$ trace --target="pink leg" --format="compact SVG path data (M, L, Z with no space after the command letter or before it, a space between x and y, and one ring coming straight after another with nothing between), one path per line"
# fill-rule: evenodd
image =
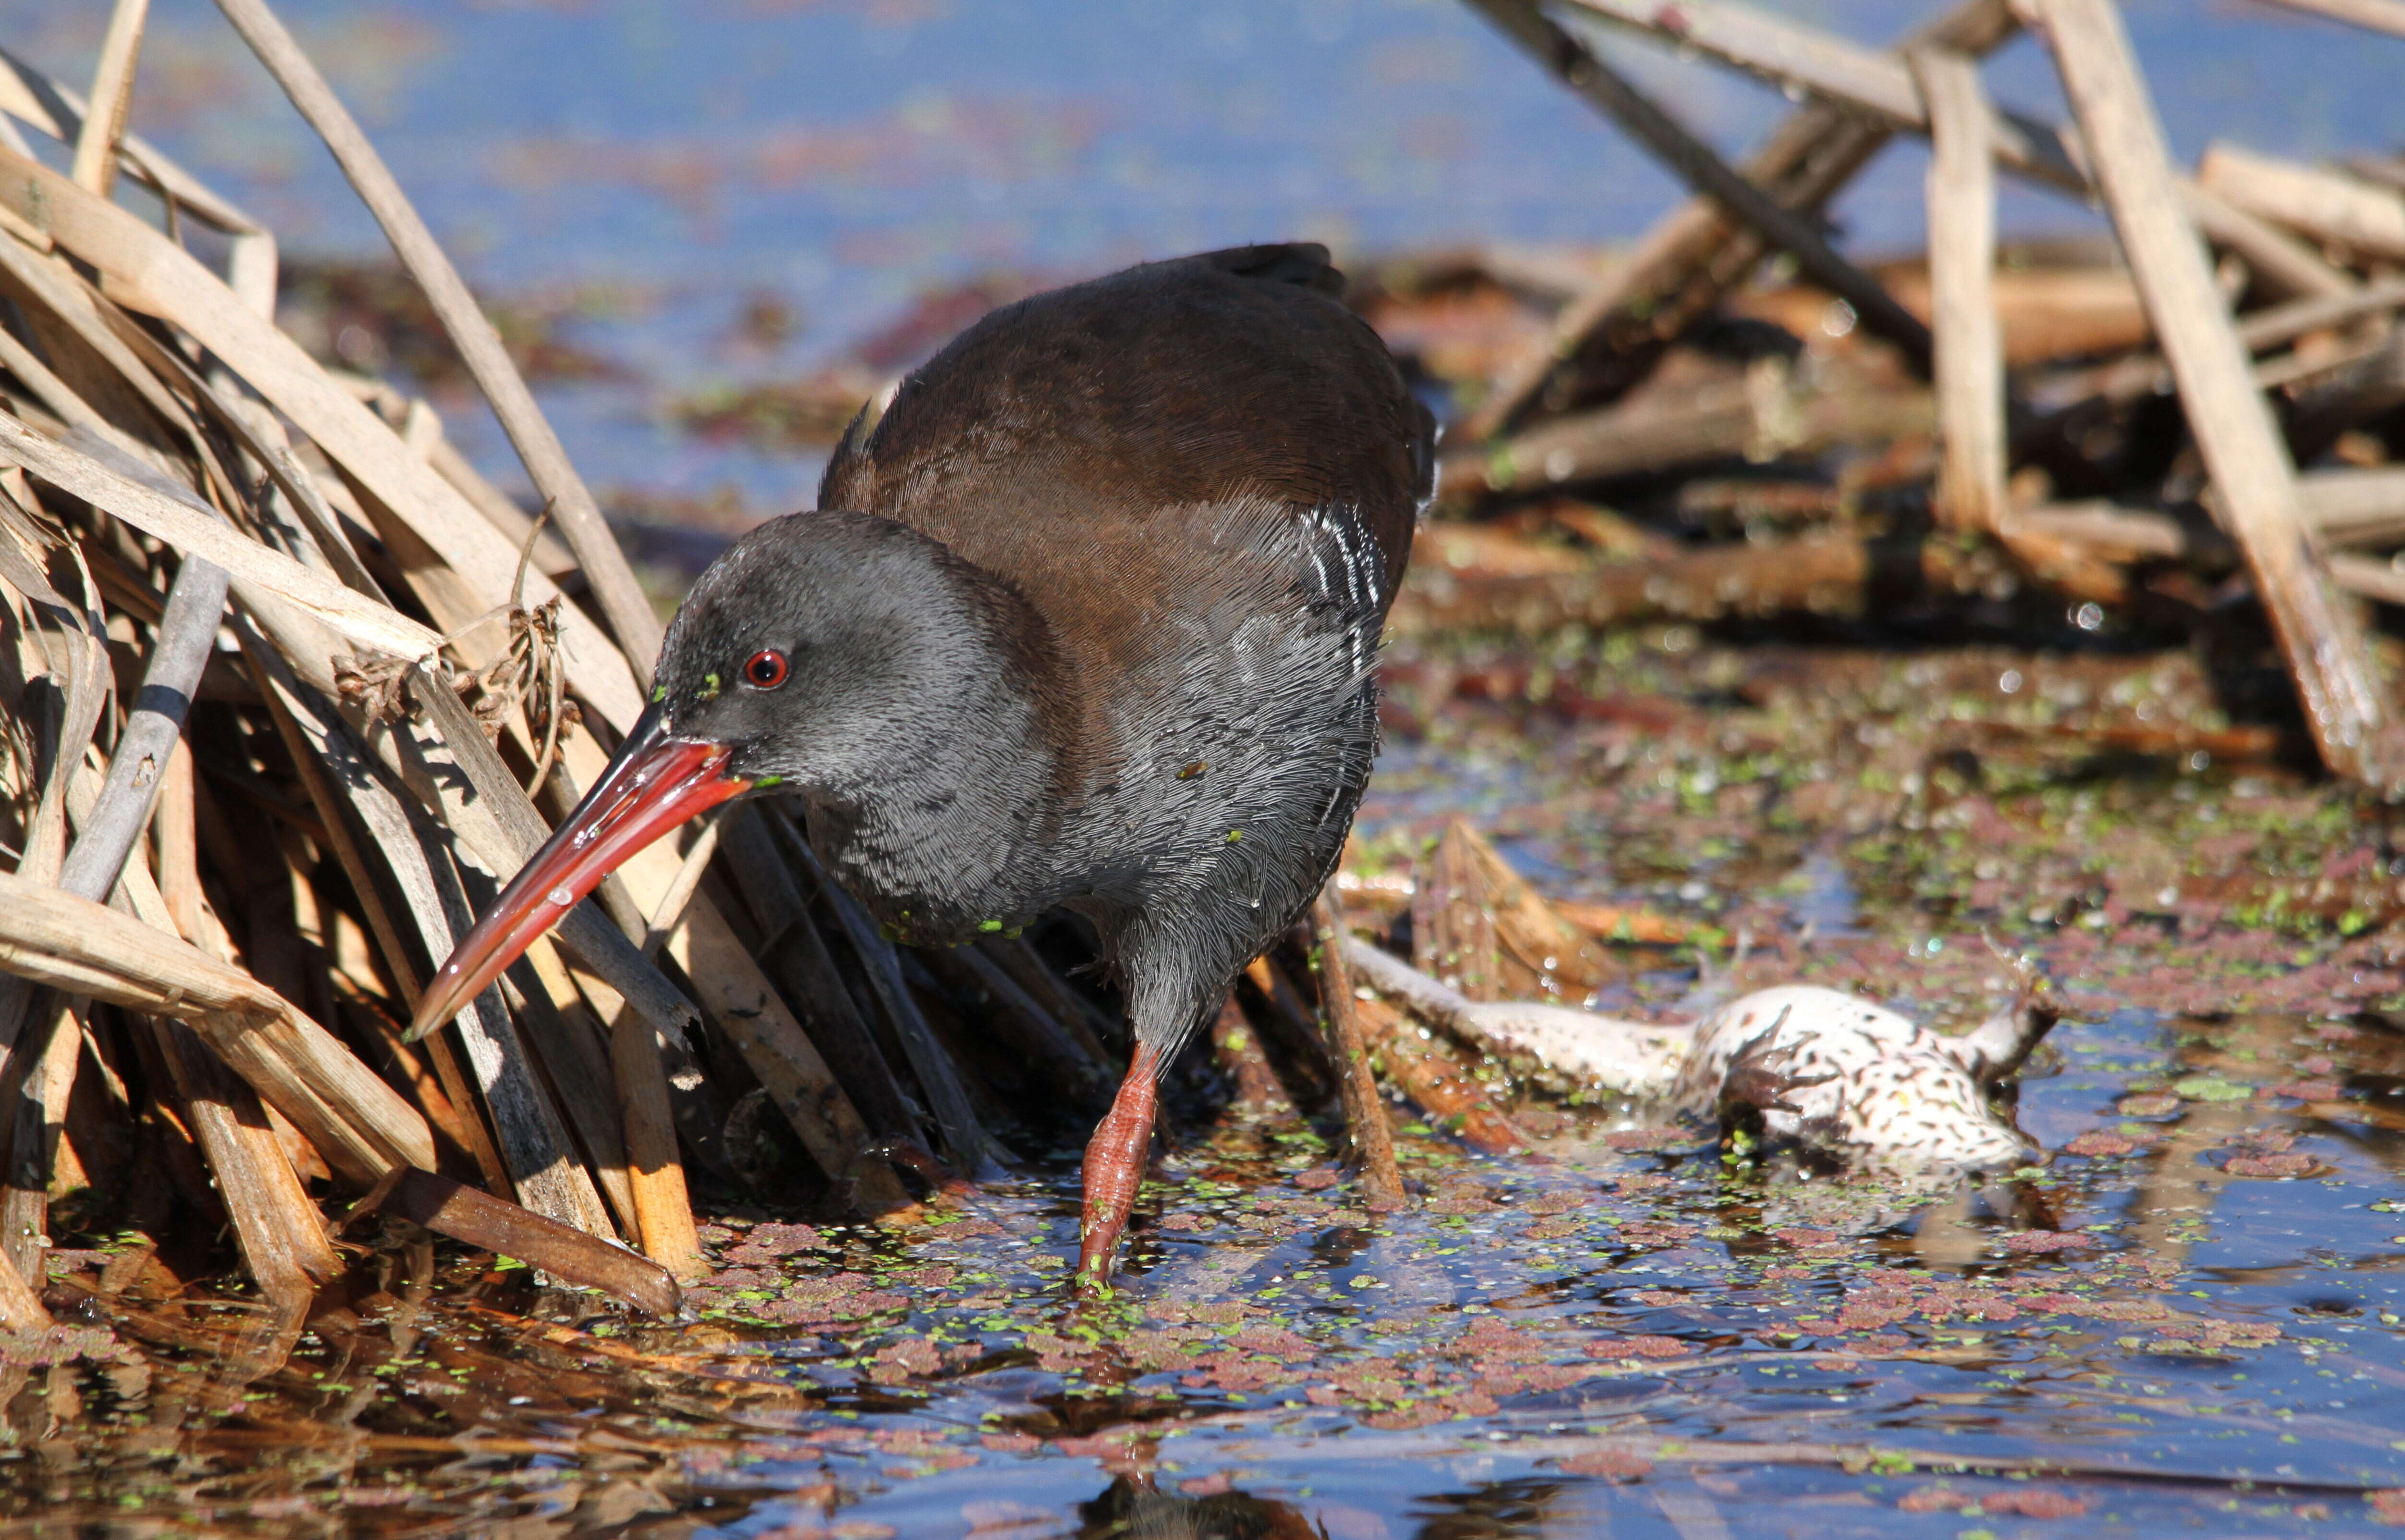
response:
M1078 1279L1081 1287L1093 1288L1106 1282L1147 1163L1150 1137L1156 1114L1158 1054L1148 1045L1140 1043L1110 1111L1104 1116L1088 1146L1083 1168L1084 1204Z

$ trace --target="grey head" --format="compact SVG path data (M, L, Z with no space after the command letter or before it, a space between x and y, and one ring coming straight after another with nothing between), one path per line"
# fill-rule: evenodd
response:
M1011 584L897 521L852 511L788 514L746 533L702 575L666 632L654 693L670 738L723 746L729 776L797 795L809 810L812 841L876 910L920 902L914 919L992 907L991 887L1016 837L1040 823L1061 783L1065 752L1060 727L1068 683L1047 623Z

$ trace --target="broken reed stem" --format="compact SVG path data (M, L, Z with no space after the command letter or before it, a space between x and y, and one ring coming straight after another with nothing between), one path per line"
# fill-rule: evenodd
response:
M153 804L165 781L169 760L179 743L190 705L215 643L229 585L228 573L204 560L185 559L169 594L142 684L120 735L101 793L62 870L59 884L64 890L99 903L105 900L143 828L150 822ZM185 817L190 808L188 770Z
M609 1036L608 1054L624 1145L628 1199L641 1249L680 1279L692 1278L700 1265L686 1181L676 1141L676 1127L666 1063L694 1013L691 1005L589 901L566 914L552 936L584 966L568 973ZM395 735L405 757L416 756L443 819L505 883L545 840L548 828L447 681L430 663L422 663L406 677L409 694L433 731L422 745L414 733ZM461 778L473 800L459 795Z
M589 586L640 689L646 691L662 635L661 623L593 498L510 357L497 331L374 148L312 63L263 0L218 0L220 8L280 83L302 116L321 136L418 283L517 451L545 507L554 515L580 562Z
M1931 365L1932 342L1927 326L1895 301L1878 282L1836 252L1810 223L1771 199L1617 71L1540 11L1532 0L1469 0L1470 4L1587 101L1619 123L1692 187L1714 199L1731 215L1793 257L1804 273L1852 306L1864 325L1898 345L1914 371L1925 376Z
M1751 75L1844 106L1892 128L1926 133L1929 119L1908 58L1917 50L1948 46L1939 38L1907 43L1900 52L1882 53L1831 34L1742 6L1716 4L1714 0L1686 0L1665 11L1642 0L1569 0L1578 8L1677 46L1696 50ZM2055 125L2014 114L1999 113L1983 103L1990 131L1980 137L1984 149L2024 175L2061 190L2085 194L2089 185L2074 147Z
M689 982L705 1015L742 1057L815 1163L864 1212L878 1213L904 1206L909 1200L892 1169L870 1152L869 1130L817 1046L706 891L690 903L684 921L669 935L665 951ZM673 852L657 844L631 856L618 871L634 903L655 907L676 867ZM591 735L581 729L569 735L563 745L564 763L576 777L588 782L601 774L605 761ZM795 842L786 842L807 870L807 851Z
M2112 0L2033 0L2072 107L2082 125L2105 200L2153 325L2179 385L2183 409L2283 651L2323 761L2334 774L2390 795L2405 790L2405 736L2393 721L2353 619L2335 598L2317 543L2305 524L2287 452L2256 383L2197 234L2181 206L2164 135Z
M2235 253L2246 263L2253 279L2276 297L2287 299L2333 299L2355 293L2359 287L2350 274L2327 260L2306 243L2184 175L2173 184L2190 218L2208 240Z
M2253 217L2260 217L2309 239L2353 253L2359 259L2405 258L2405 202L2395 189L2372 185L2346 174L2291 162L2217 142L2208 146L2201 161L2200 179L2205 189Z
M1994 292L1996 186L1991 150L1991 111L1973 62L1950 50L1929 49L1909 55L1928 113L1934 151L1926 180L1928 245L1937 403L1943 450L1935 510L1942 520L1959 528L1999 531L2004 524L2006 455L2003 342Z
M1355 1001L1366 1038L1377 1055L1387 1079L1422 1109L1430 1122L1451 1129L1472 1147L1494 1155L1524 1151L1527 1143L1479 1083L1429 1044L1418 1041L1415 1029L1387 1001L1373 999Z
M1370 1049L1359 1016L1344 947L1348 933L1332 881L1323 886L1311 909L1312 960L1317 978L1322 1014L1335 1065L1347 1131L1364 1196L1371 1208L1402 1206L1406 1199L1383 1099L1370 1060Z
M998 1176L1014 1159L978 1121L956 1066L910 996L893 943L882 935L865 908L828 876L781 808L768 809L765 815L784 827L784 843L819 887L860 961L873 993L899 1041L937 1128L947 1158L978 1181Z
M117 173L119 144L124 133L140 46L147 19L148 0L118 0L105 33L84 119L77 138L71 168L72 180L102 198L110 196Z
M554 1274L585 1281L664 1320L675 1320L682 1303L677 1281L661 1266L589 1235L431 1172L412 1169L352 1210L352 1219L379 1208L495 1253L510 1256Z
M204 895L198 873L198 840L195 772L188 741L179 735L172 746L161 791L154 806L153 833L158 853L157 866L163 903L176 931L189 940L199 933Z

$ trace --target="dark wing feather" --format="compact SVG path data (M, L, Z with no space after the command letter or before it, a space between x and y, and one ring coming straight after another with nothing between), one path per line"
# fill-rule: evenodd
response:
M1433 426L1373 330L1334 300L1343 282L1321 246L1294 244L1237 248L1146 265L1003 307L979 321L904 382L881 415L853 424L822 481L820 507L855 509L900 519L1027 588L1042 609L1045 591L1083 592L1090 584L1049 568L1083 560L1070 525L1088 525L1104 546L1173 511L1264 497L1296 509L1344 508L1362 523L1384 559L1386 595L1399 579L1432 466ZM1202 574L1163 572L1164 582L1190 583Z

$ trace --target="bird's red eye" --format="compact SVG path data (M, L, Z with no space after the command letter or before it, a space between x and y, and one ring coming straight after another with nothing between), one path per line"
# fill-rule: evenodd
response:
M789 673L786 654L775 650L764 650L752 655L744 666L744 677L748 683L759 689L774 689L784 683Z

